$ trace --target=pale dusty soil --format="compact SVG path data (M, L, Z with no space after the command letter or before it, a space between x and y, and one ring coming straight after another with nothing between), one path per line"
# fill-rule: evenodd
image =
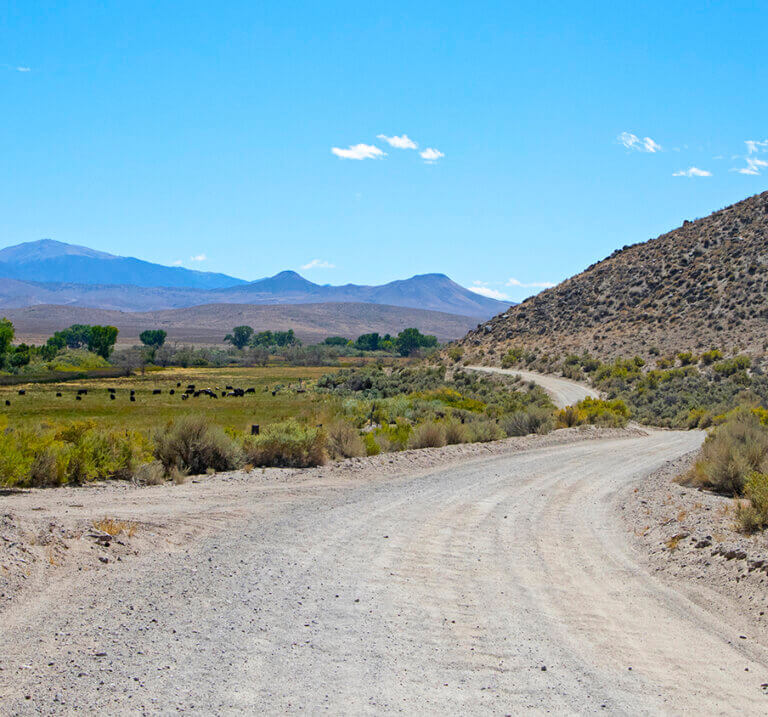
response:
M507 375L516 377L526 381L537 383L548 393L556 407L561 408L578 403L581 400L588 397L599 398L599 392L582 383L564 378L521 369L508 369L486 366L467 366L469 370L487 373Z
M733 499L679 484L675 479L689 470L695 458L695 452L668 463L636 488L626 490L619 500L619 507L625 518L629 538L640 561L667 583L685 591L690 598L705 608L725 599L738 609L745 622L748 640L758 637L768 645L768 538L765 533L747 536L737 532L733 512Z
M77 563L83 570L50 569L45 580L6 603L0 624L0 701L8 714L196 712L203 713L499 713L759 713L767 708L768 643L746 628L737 600L715 592L709 605L690 597L687 580L676 586L647 567L646 558L633 547L620 506L645 477L699 447L702 434L659 431L609 434L574 431L502 445L472 448L463 459L440 450L367 459L359 464L304 472L221 476L182 486L141 489L106 487L89 491L57 491L2 498L18 521L41 524L60 517L67 529L103 513L140 521L131 544L92 551L139 550L118 561ZM86 557L93 539L82 538Z

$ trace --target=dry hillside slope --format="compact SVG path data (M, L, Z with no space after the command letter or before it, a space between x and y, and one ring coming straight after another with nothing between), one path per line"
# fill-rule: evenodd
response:
M625 247L557 286L531 298L469 332L461 342L467 356L497 362L510 346L522 346L556 354L587 351L601 358L634 355L648 356L654 346L663 354L716 347L729 352L740 350L763 352L768 341L768 191L680 227L651 241Z

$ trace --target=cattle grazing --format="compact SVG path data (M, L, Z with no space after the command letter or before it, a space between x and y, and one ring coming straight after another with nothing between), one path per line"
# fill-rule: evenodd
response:
M225 388L225 390L230 391L234 390L232 389L234 388L230 385L226 385Z
M114 388L107 388L107 391L110 393L115 393L116 391L116 389Z
M181 387L181 382L177 382L176 387L179 388Z
M79 389L78 388L77 393L78 396L87 395L88 392L87 389Z
M189 397L186 393L181 395L181 399L185 401L186 399L187 401Z
M152 393L153 395L157 395L161 394L161 390L159 389L153 389Z
M25 392L27 391L23 390L24 389L18 391L18 395L23 396L27 393Z
M245 390L246 395L247 394L254 394L255 392L255 388L251 387Z
M81 395L76 395L76 397L75 397L77 401L81 401L82 399Z
M169 394L171 395L175 395L175 391L174 389L170 389Z
M56 397L62 397L62 393L61 392L57 392L56 395Z
M110 400L114 400L116 399L116 395L113 393L111 393L109 394Z
M11 404L10 400L5 400L5 406L10 406Z
M258 436L260 432L260 426L257 424L252 424L251 427L251 435L256 436Z
M130 402L135 402L136 400L135 395L132 395L128 398L130 398Z
M191 385L187 385L187 390L190 391L194 392L195 390L195 385L189 384Z

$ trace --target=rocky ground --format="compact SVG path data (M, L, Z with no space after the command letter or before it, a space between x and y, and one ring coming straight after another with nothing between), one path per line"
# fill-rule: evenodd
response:
M754 622L755 630L768 637L768 538L765 534L743 535L736 530L732 499L680 484L676 479L688 471L696 456L694 452L669 463L644 481L621 496L620 505L635 552L647 566L665 581L678 587L687 582L690 595L703 604L712 600L712 591L737 601Z

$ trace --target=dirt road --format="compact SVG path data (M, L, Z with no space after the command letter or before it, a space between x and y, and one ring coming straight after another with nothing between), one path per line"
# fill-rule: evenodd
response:
M146 712L186 710L200 713L329 711L333 713L516 713L522 711L642 713L763 711L768 703L760 685L768 680L768 650L750 639L742 640L730 621L735 611L707 612L651 576L633 560L615 500L617 493L666 461L697 447L702 437L696 433L655 432L646 437L581 442L474 460L422 474L357 480L331 473L321 480L266 486L243 503L227 528L185 550L133 558L131 564L78 575L5 613L1 628L0 701L3 713Z
M599 398L599 392L579 382L530 371L514 369L504 369L495 367L479 366L466 367L471 370L489 373L496 373L517 376L526 381L531 381L540 385L551 397L556 406L560 408L574 404L587 397Z

